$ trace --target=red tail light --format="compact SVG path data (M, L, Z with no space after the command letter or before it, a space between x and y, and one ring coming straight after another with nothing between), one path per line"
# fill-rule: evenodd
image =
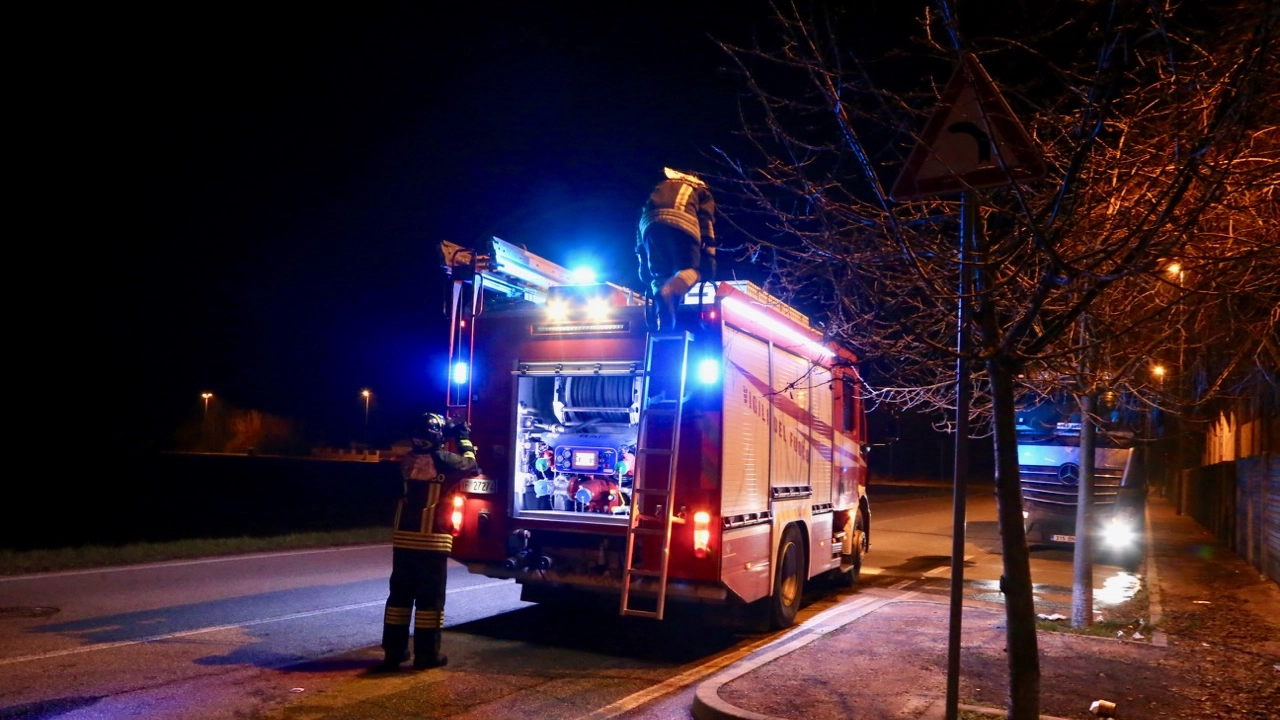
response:
M450 518L452 527L451 534L456 537L461 534L463 522L463 510L465 499L462 495L454 495L452 501L452 510Z
M699 558L705 558L709 552L710 532L709 528L710 516L708 512L704 511L696 511L693 517L693 544L695 556Z

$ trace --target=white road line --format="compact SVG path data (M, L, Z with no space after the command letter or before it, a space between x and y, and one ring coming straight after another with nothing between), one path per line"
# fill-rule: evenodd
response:
M301 612L239 623L234 623L150 636L129 640L95 644L31 655L0 659L0 666L51 658L155 642L207 633L244 628L265 624L299 619L333 613L384 605L386 599L378 600ZM508 584L510 580L493 581L446 590L448 594L473 590Z
M448 594L488 588L501 585L515 585L515 579L503 579L452 588L447 589Z
M300 555L342 552L354 550L366 550L383 547L390 548L390 544L371 544L307 550L297 550L263 553L253 553L187 560L179 560L77 570L9 576L0 576L0 582L8 582L41 578L78 576L82 575L126 572L159 568L219 563L245 560L295 556Z
M940 566L923 574L926 576L935 576L950 572L951 568L949 562L948 564ZM966 555L964 558L964 562L968 562L977 556L973 555Z

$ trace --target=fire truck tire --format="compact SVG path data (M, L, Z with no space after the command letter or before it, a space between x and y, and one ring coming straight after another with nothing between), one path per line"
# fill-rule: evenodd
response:
M861 511L854 511L846 523L845 532L845 549L853 551L841 554L841 566L837 571L837 585L844 588L850 588L854 586L859 578L864 556L868 545L868 536L866 530L865 517Z
M801 534L797 526L793 524L784 529L778 550L772 595L770 599L769 624L774 629L783 629L793 625L802 600L808 564Z

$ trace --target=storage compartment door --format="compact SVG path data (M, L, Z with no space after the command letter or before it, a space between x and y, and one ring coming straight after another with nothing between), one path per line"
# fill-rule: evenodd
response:
M721 512L725 518L767 510L769 506L769 426L770 414L769 347L764 342L726 326L723 335L726 362L723 386L724 432Z

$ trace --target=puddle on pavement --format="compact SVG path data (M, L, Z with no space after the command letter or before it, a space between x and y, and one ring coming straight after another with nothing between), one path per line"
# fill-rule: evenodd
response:
M1100 587L1094 587L1094 607L1107 607L1119 605L1132 599L1141 587L1141 579L1135 574L1123 571L1118 571L1104 578ZM969 596L978 600L997 603L1003 603L1003 595L1000 591L998 580L972 580L966 582ZM1048 596L1071 596L1072 588L1068 587L1039 584L1033 584L1032 593L1038 605ZM1095 583L1099 577L1095 572Z
M1094 605L1119 605L1132 599L1141 587L1141 580L1137 575L1123 571L1119 571L1104 580L1101 588L1094 590Z

